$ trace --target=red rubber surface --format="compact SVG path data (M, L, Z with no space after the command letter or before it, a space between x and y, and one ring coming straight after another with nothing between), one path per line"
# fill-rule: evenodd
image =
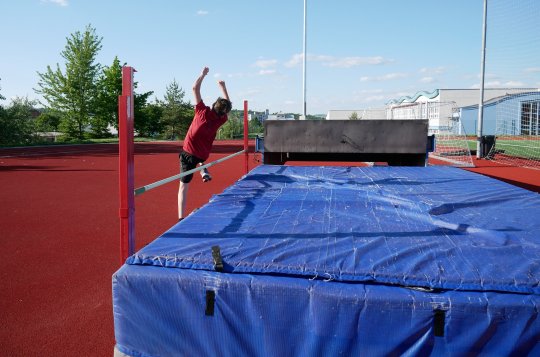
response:
M112 356L114 344L114 331L111 298L111 276L120 267L118 203L118 162L117 145L95 145L10 149L0 150L0 270L2 285L0 292L0 313L2 328L0 339L0 354L7 356ZM142 247L177 222L177 183L170 183L136 197L136 247ZM135 172L136 188L179 173L178 153L180 148L179 143L136 143ZM244 174L244 156L240 155L210 168L214 180L205 183L196 175L190 186L187 207L189 212L207 202L211 196L231 185ZM226 143L217 145L208 162L242 150L242 143ZM251 154L249 164L252 169L257 163Z

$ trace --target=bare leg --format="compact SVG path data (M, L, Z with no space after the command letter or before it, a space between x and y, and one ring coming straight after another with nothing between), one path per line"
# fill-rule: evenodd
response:
M178 194L178 218L183 220L186 209L187 194L189 185L188 183L184 183L180 181L179 189Z

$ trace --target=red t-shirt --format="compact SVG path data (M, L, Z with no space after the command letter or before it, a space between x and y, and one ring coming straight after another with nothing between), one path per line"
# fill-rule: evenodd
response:
M222 116L218 116L216 112L209 107L207 107L202 100L195 106L195 113L194 118L189 128L183 143L183 150L197 157L202 160L206 160L210 154L212 146L214 140L218 129L227 121L228 117L226 114Z

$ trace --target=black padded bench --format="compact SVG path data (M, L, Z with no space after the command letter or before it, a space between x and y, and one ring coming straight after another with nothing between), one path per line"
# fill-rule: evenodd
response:
M274 164L281 165L288 161L336 161L359 162L386 162L392 166L426 166L428 120L413 120L267 120L264 124L264 164Z

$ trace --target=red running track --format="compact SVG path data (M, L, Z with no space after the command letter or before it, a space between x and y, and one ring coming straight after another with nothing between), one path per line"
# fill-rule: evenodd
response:
M0 312L2 327L0 339L0 356L111 356L113 352L114 334L111 298L111 276L120 267L118 203L118 146L114 144L31 148L17 149L0 149L0 273L3 284L0 294ZM177 222L177 183L170 183L136 197L136 240L139 249ZM180 143L136 143L135 158L135 183L137 187L177 174L179 170L178 157ZM213 180L204 184L196 175L192 182L187 207L189 212L207 202L212 195L221 192L240 178L245 172L243 154L212 167ZM242 143L217 144L209 162L242 150ZM251 154L249 164L250 169L258 164Z
M117 144L88 145L10 149L0 149L0 272L3 284L0 294L0 312L2 327L0 338L0 350L4 356L112 356L114 343L114 331L111 298L111 276L119 267L118 170ZM136 241L139 249L176 223L177 183L170 183L136 197ZM135 168L136 188L178 173L178 161L179 143L136 143ZM243 154L212 167L213 180L205 184L195 175L188 199L188 212L205 204L213 194L219 193L239 179L244 173ZM471 170L507 181L540 192L540 171L499 166L488 161L478 163L480 167ZM218 142L215 146L209 162L243 149L241 142ZM252 154L249 159L249 169L259 164Z

